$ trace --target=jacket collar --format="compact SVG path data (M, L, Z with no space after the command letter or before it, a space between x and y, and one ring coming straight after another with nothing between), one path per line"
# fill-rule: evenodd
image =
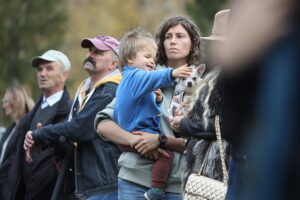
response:
M58 115L59 114L68 114L70 111L70 107L65 105L67 104L65 103L68 103L71 99L70 100L70 95L67 88L66 87L65 85L64 87L64 91L62 97L58 103L57 110L56 114Z
M53 113L53 116L50 117L49 121L53 120L53 119L56 115L60 115L67 114L70 112L70 107L65 104L70 100L70 96L68 91L65 85L64 87L64 91L62 97L58 102L56 112ZM37 101L34 107L30 113L30 118L29 116L30 121L32 120L37 110L40 106L42 102L43 98L43 96L41 96Z
M119 84L120 81L122 77L119 71L120 70L116 70L108 74L99 80L94 84L93 88L90 88L91 81L90 78L89 78L85 80L80 84L78 88L78 92L80 93L84 92L89 89L92 90L94 88L96 88L105 83L110 82L114 83Z
M92 88L90 88L90 78L89 78L85 80L79 85L75 99L76 100L78 100L79 104L79 110L81 110L85 105L93 94L95 90L96 89L102 85L109 82L119 84L121 80L122 77L119 71L120 70L116 70L102 78L96 82ZM74 109L70 109L72 110Z

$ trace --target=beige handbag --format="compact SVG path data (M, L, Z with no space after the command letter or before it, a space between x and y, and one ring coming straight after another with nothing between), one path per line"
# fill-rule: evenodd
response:
M204 166L203 162L198 173L193 173L189 176L185 187L184 200L224 200L227 192L228 173L226 168L224 151L221 139L221 132L220 130L219 115L215 116L215 126L217 141L220 153L222 168L223 178L223 182L201 175Z

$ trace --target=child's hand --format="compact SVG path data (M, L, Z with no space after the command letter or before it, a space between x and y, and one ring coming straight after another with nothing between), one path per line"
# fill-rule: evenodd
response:
M171 126L172 129L177 132L180 132L180 123L183 118L183 116L177 116L169 120L169 122Z
M160 103L161 101L162 103L163 97L161 89L158 89L154 91L154 92L156 96L156 102Z
M177 68L178 69L174 69L172 72L172 77L175 78L183 78L187 77L191 74L192 70L192 69L190 66L189 68L187 64L186 64L182 66Z

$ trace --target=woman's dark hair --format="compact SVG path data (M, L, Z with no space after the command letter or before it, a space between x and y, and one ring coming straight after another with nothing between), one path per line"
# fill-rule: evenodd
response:
M187 59L187 63L190 65L192 64L197 65L201 63L202 61L202 53L201 48L202 46L200 40L200 32L198 28L194 22L186 17L180 16L176 16L168 19L161 25L156 35L156 39L158 44L157 63L161 65L167 65L167 58L165 52L164 46L165 36L166 32L171 28L179 24L183 26L188 33L191 39L192 47L191 45L191 50L189 54Z

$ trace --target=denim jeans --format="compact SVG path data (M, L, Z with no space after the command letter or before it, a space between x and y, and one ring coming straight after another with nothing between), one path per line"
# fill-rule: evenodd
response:
M144 193L150 188L143 186L139 185L135 183L127 181L123 179L119 178L118 181L118 190L119 200L145 200ZM181 194L175 193L166 193L166 200L181 200Z
M111 194L97 195L93 196L86 199L87 200L118 200L118 193L109 193Z

